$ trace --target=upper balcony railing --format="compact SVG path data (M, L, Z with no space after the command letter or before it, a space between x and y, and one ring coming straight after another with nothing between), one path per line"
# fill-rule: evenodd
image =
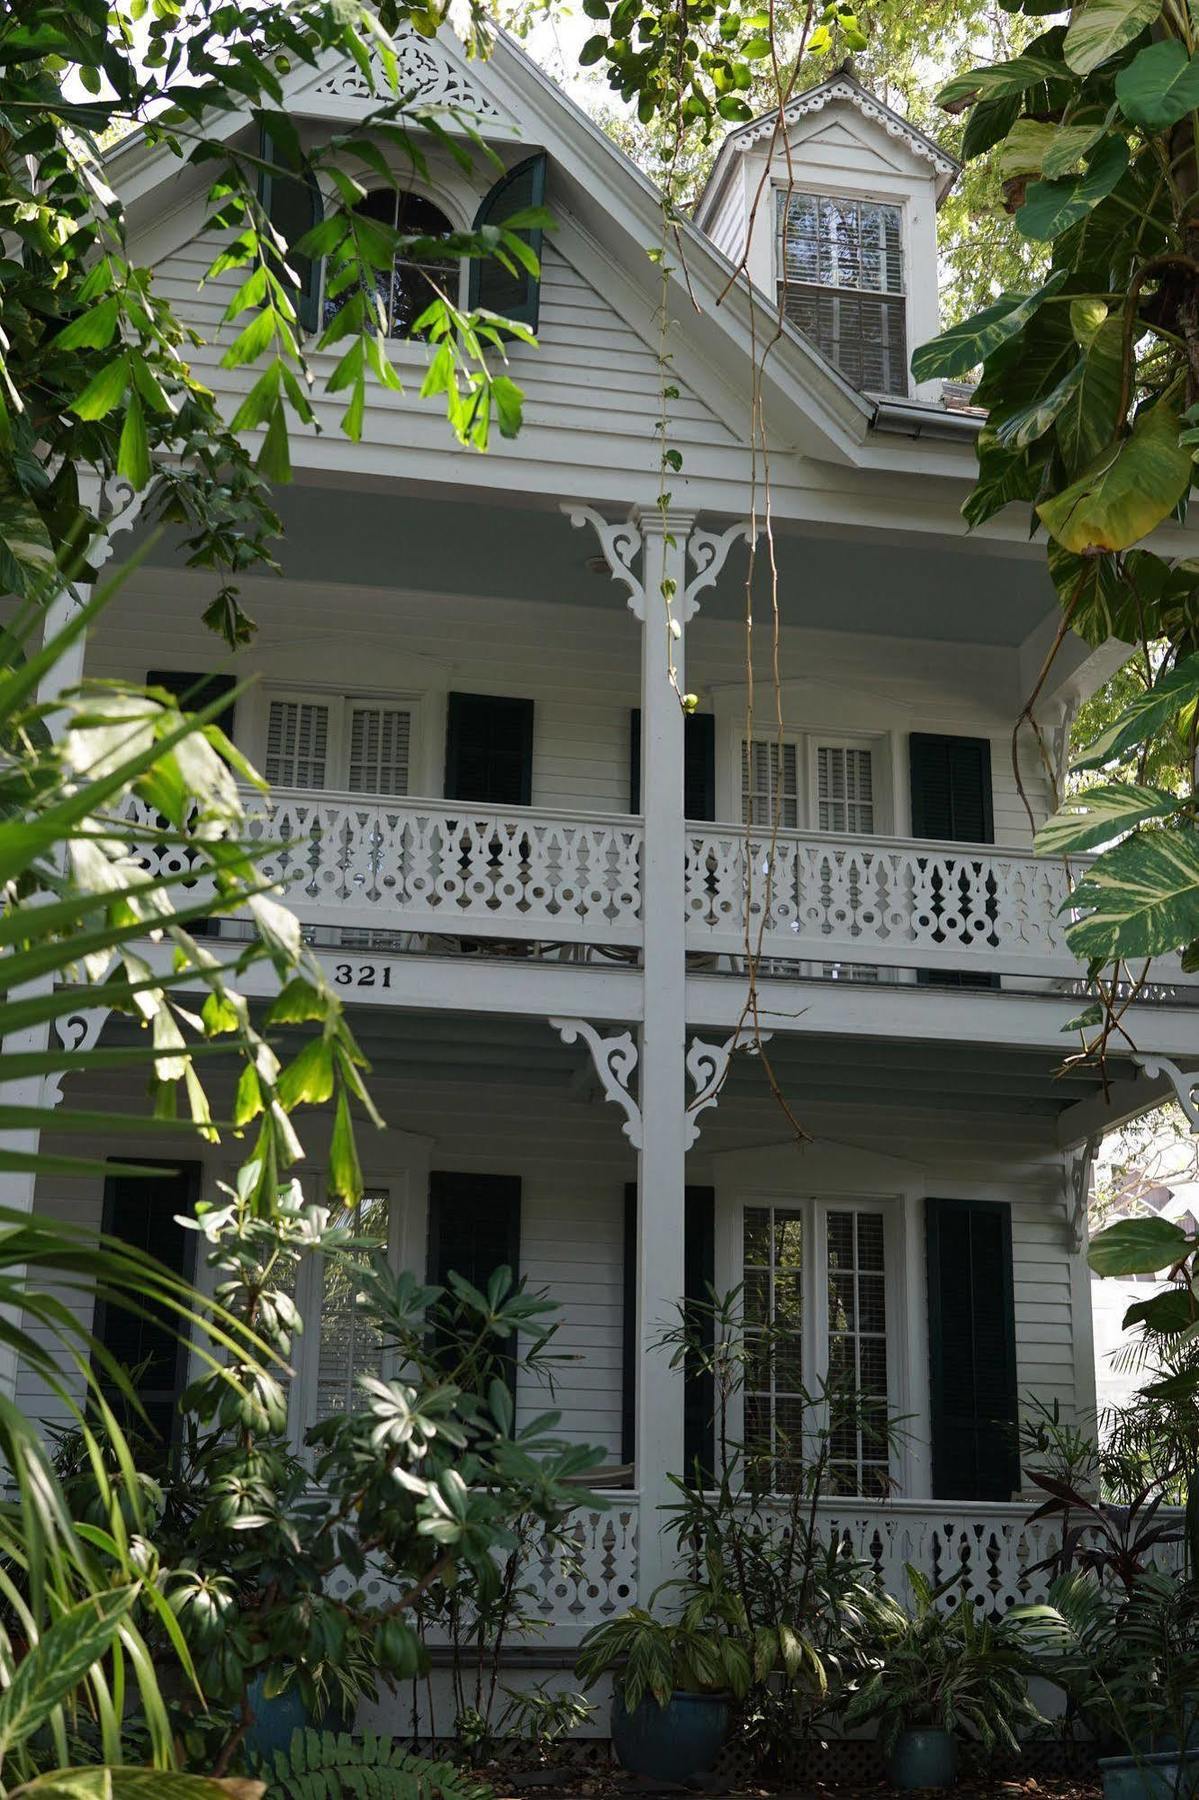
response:
M898 981L972 976L977 985L1075 984L1083 972L1065 940L1068 875L1060 863L1005 848L796 831L747 831L741 826L690 825L686 834L685 944L709 968L740 969L747 954L759 955L770 974L819 977L828 973ZM454 802L275 791L267 801L249 800L249 836L268 847L260 867L307 926L388 934L397 948L454 949L467 940L544 954L603 954L635 962L642 940L643 825L639 818L531 808L489 808ZM1169 998L1190 981L1163 963L1146 998Z

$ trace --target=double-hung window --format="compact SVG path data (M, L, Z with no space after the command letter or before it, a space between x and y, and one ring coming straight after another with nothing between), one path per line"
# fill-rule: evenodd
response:
M795 829L800 825L799 768L799 750L795 740L780 742L775 738L755 738L742 744L742 811L744 822L768 830L777 825L786 829Z
M388 797L409 793L414 733L414 709L412 701L286 693L269 694L263 772L270 785L286 789L331 790Z
M767 830L777 824L784 829L806 828L842 835L872 835L878 828L876 752L869 739L833 738L814 733L782 740L764 736L741 742L742 821Z
M358 1276L376 1254L390 1255L393 1235L393 1197L390 1187L368 1183L359 1202L349 1207L331 1202L330 1223L350 1231L363 1247L331 1257L312 1255L300 1266L294 1295L306 1329L294 1345L297 1380L292 1389L292 1431L297 1445L310 1425L330 1417L350 1415L365 1403L360 1376L384 1377L386 1373L384 1344L359 1303L361 1289Z
M777 197L776 224L778 299L784 313L852 384L863 390L902 394L908 392L902 217L899 206L868 200L780 190Z
M892 1413L893 1365L889 1336L894 1308L888 1289L895 1255L891 1247L893 1203L812 1198L794 1202L746 1204L739 1220L745 1342L743 1437L746 1457L760 1482L781 1491L791 1487L827 1439L827 1487L832 1494L866 1496L885 1495L893 1479L887 1418Z

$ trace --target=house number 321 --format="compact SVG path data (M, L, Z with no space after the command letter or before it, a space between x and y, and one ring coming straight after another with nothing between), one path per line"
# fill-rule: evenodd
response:
M378 986L388 990L391 986L392 966L385 964L377 969L376 965L368 963L338 963L334 970L334 981L336 985L366 988Z

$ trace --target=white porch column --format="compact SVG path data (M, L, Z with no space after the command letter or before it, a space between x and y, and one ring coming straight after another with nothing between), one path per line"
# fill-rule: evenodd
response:
M692 517L658 510L642 514L642 794L644 841L642 885L644 1011L640 1047L641 1144L638 1160L636 1479L640 1495L639 1590L641 1604L673 1570L671 1546L662 1534L662 1508L673 1496L666 1477L685 1473L682 1373L669 1367L670 1352L653 1348L684 1292L684 1168L686 1128L684 908L685 904L684 757L684 635L687 540Z

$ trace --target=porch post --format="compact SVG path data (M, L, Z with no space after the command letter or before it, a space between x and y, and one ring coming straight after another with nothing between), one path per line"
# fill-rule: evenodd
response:
M652 1348L684 1292L684 1167L686 1132L684 907L685 903L684 740L683 710L685 557L692 517L658 510L642 514L642 794L644 841L642 880L644 1008L640 1048L641 1143L638 1160L636 1476L640 1496L639 1589L641 1604L673 1570L672 1548L662 1532L661 1508L673 1497L667 1476L684 1474L683 1376L669 1367L670 1352Z

